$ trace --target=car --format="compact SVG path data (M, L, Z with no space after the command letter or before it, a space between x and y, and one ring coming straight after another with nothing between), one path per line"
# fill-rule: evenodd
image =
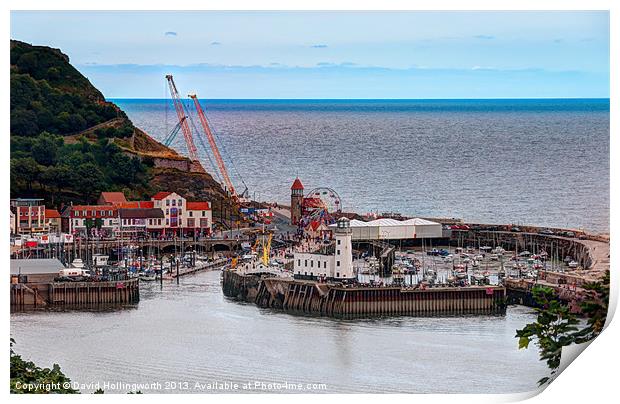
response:
M571 231L566 231L565 233L564 231L564 236L567 237L571 238L575 237L575 233Z
M60 276L55 278L54 277L54 282L74 282L74 279L70 277L66 276Z
M548 229L543 229L538 231L538 233L542 235L553 235L555 234L552 230Z
M519 227L513 226L515 227L511 227L510 230L512 232L521 232L521 229Z

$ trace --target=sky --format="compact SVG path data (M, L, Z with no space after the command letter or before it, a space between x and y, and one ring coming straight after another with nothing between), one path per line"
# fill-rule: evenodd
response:
M167 98L165 74L173 74L178 87L197 93L202 98L518 98L609 97L609 15L607 11L505 12L233 12L195 11L191 12L13 11L11 15L11 38L34 44L60 48L77 68L108 98Z

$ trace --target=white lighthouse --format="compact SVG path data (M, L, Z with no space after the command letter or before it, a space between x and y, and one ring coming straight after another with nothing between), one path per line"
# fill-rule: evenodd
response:
M342 217L337 220L337 225L334 233L335 241L335 260L332 275L334 279L349 279L354 278L352 255L352 233L349 219L345 217Z
M338 219L334 234L335 243L333 252L315 252L311 253L303 252L295 252L294 259L293 271L295 278L302 279L321 279L341 281L355 278L353 267L352 246L352 233L349 219L343 217Z

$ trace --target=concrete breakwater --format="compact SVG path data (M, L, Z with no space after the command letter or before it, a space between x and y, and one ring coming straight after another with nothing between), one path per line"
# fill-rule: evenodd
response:
M61 282L39 283L21 283L11 284L10 295L11 309L18 309L48 307L72 307L139 303L139 279L129 279L120 281L100 282Z
M239 300L254 303L260 307L277 309L294 314L305 314L344 318L403 315L423 316L430 315L484 314L503 313L505 309L506 289L500 286L474 287L445 287L424 289L411 287L390 286L382 287L367 287L356 285L331 284L280 278L254 274L247 275L231 270L223 271L222 286L224 295Z

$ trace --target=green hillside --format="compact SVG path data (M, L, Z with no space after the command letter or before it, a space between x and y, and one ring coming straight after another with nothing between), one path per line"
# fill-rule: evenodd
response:
M174 184L198 183L202 188L191 190L194 199L225 200L225 205L229 202L221 186L207 173L191 173L154 167L154 158L180 160L185 158L156 141L134 126L123 111L105 98L82 74L69 63L69 58L59 50L12 40L10 56L11 118L11 197L42 197L48 206L58 207L63 203L94 203L100 191L123 191L129 199L145 198L160 190L176 191Z

